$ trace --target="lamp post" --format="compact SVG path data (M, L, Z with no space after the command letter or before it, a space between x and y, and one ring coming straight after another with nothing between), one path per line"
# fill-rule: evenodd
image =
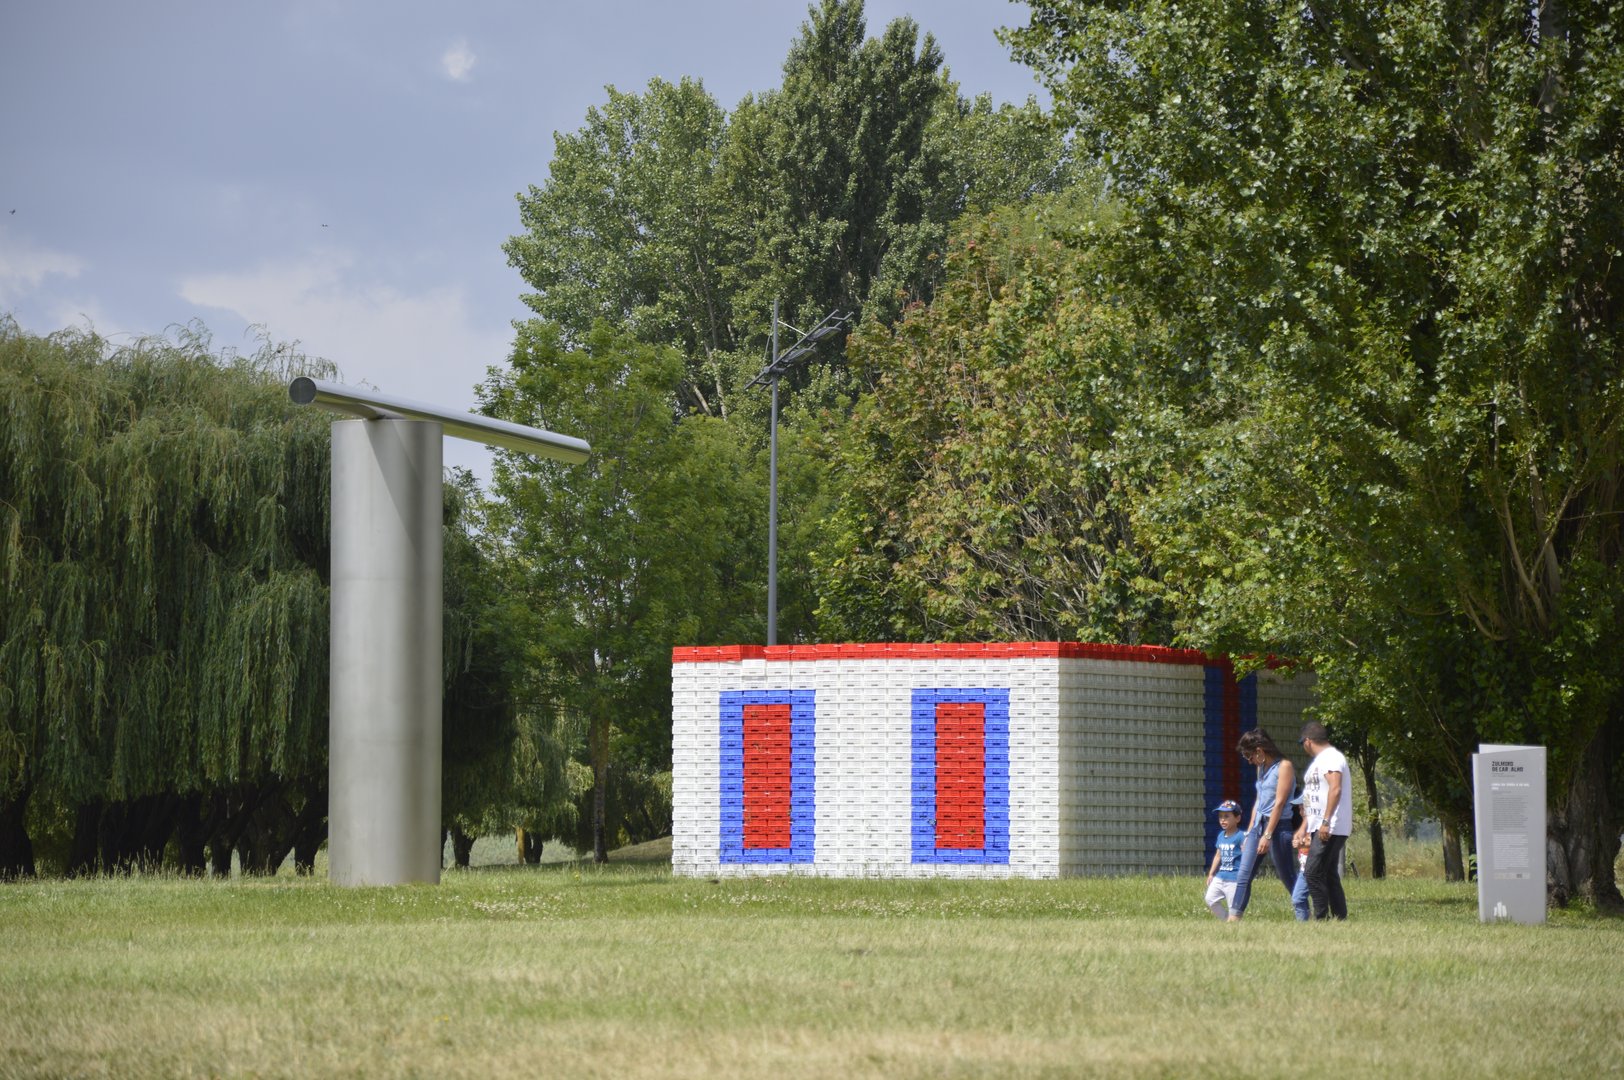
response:
M768 381L771 386L769 518L768 529L768 599L767 646L776 645L777 599L777 423L779 407L779 381L793 365L808 356L821 341L837 333L851 317L851 313L830 312L808 332L803 333L795 345L783 353L779 352L779 303L775 298L772 311L772 360L746 385L745 390Z

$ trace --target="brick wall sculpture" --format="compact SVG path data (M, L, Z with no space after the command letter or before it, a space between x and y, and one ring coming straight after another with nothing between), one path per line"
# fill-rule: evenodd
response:
M1312 675L1265 670L1236 681L1228 661L1185 650L1058 643L947 645L740 646L677 648L673 656L673 872L709 876L788 872L832 876L1049 877L1199 871L1206 866L1216 828L1210 809L1224 798L1240 799L1249 812L1255 776L1232 749L1242 731L1262 725L1288 752L1312 695Z

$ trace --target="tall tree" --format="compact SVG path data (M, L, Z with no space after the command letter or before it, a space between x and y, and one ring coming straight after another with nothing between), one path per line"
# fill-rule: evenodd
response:
M0 607L0 875L33 872L36 838L62 868L77 872L159 862L171 850L176 868L200 873L209 854L218 873L229 871L234 853L248 872L273 872L290 852L306 872L326 834L329 418L287 404L286 379L297 373L331 374L330 367L268 342L253 358L216 354L202 329L114 348L93 335L68 332L42 339L0 319L0 576L8 603ZM568 805L560 774L567 753L549 721L518 710L515 699L523 667L517 624L468 515L468 481L447 487L445 771L448 815L489 816L493 807Z
M674 642L753 638L759 630L752 566L739 560L760 528L753 500L741 498L740 485L752 476L748 463L718 421L695 417L680 421L673 400L684 374L680 354L633 341L601 324L573 350L558 326L534 320L520 326L509 369L492 373L480 392L485 410L493 416L575 433L595 448L588 464L568 467L517 455L498 456L490 521L519 562L519 587L534 622L531 639L545 699L583 719L594 776L593 844L597 860L606 858L611 810L606 800L615 732L634 733L669 757L670 648Z
M741 257L738 224L726 203L718 175L726 115L698 81L685 78L674 84L655 78L641 95L609 89L606 104L588 109L585 126L571 135L557 134L547 182L519 198L523 229L504 246L511 262L535 291L524 300L540 317L557 325L569 341L582 342L600 319L624 328L646 341L676 346L691 360L684 406L717 415L727 407L720 380L723 356L739 345L730 289L724 285L725 267Z
M0 615L0 802L30 799L78 813L99 861L120 863L161 853L176 814L198 815L186 798L209 792L256 802L290 784L309 791L325 782L327 597L318 566L326 563L327 426L314 417L292 415L266 367L284 376L288 354L269 348L256 360L218 361L201 332L188 333L177 343L148 339L114 350L91 334L32 337L7 319L0 322L0 569L7 598ZM8 871L28 870L13 857Z
M529 636L532 616L515 581L516 561L486 530L479 491L471 475L461 471L446 487L445 530L445 679L442 811L449 829L464 840L523 827L545 836L561 835L573 828L573 796L567 769L577 738L558 708L532 687L536 677Z
M814 322L832 308L892 318L903 301L929 292L949 222L962 211L1053 189L1066 181L1064 141L1034 105L993 107L989 99L963 100L945 71L940 50L909 19L892 22L879 38L867 39L862 0L826 0L813 9L790 50L780 87L746 98L729 117L697 80L652 80L641 94L609 89L606 103L589 109L583 128L558 136L547 180L519 197L523 231L504 245L510 261L534 290L525 301L577 344L601 318L647 342L679 347L688 367L680 398L684 410L725 417L738 405L759 419L760 403L735 394L761 365L773 299L783 300L782 317L793 326Z
M1332 716L1376 715L1383 757L1409 766L1446 816L1461 821L1469 804L1465 758L1477 740L1544 742L1553 754L1548 883L1558 902L1578 893L1615 907L1624 724L1624 678L1609 645L1624 628L1620 477L1624 374L1621 370L1618 238L1624 234L1624 57L1619 10L1603 3L1394 2L1378 8L1344 3L1133 3L1037 0L1031 26L1012 35L1019 54L1045 74L1085 153L1106 165L1130 219L1108 242L1117 274L1169 327L1168 345L1153 358L1166 379L1165 408L1150 418L1185 454L1179 480L1164 485L1146 526L1188 603L1186 631L1197 645L1291 649L1312 657Z
M1143 483L1129 430L1136 411L1136 347L1144 333L1092 287L1097 271L1090 258L1061 243L1060 237L1112 214L1108 205L1080 188L1066 196L1000 212L970 223L947 259L945 275L932 303L909 311L893 331L875 327L852 337L852 359L871 384L849 424L832 432L833 487L845 493L819 555L823 623L836 633L867 639L893 637L1165 641L1171 632L1151 566L1129 520L1133 494Z

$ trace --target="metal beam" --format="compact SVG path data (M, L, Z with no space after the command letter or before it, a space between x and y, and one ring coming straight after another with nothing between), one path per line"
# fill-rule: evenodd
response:
M591 448L584 440L544 430L334 383L301 376L289 383L289 397L296 404L312 404L323 409L364 419L404 419L428 421L440 424L445 435L573 464L586 462Z

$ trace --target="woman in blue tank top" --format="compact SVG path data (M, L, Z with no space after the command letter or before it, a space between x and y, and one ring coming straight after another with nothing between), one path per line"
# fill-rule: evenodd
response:
M1228 921L1239 921L1249 902L1252 881L1261 865L1261 853L1266 850L1289 897L1296 882L1297 863L1292 847L1291 800L1295 784L1295 766L1284 757L1268 734L1260 728L1243 733L1237 745L1237 752L1257 769L1256 797L1243 844L1237 884Z

